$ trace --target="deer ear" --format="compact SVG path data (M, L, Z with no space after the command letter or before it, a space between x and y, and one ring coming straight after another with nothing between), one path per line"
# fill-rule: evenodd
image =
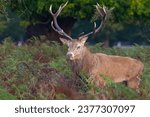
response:
M67 45L67 47L70 43L70 40L65 39L63 38L59 38L63 44Z
M86 41L88 38L88 36L81 38L79 38L79 41L84 45Z

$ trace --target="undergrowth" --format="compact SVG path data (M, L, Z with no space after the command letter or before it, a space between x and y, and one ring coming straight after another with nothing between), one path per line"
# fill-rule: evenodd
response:
M141 60L144 64L144 72L141 79L142 79L139 93L131 89L120 83L118 84L112 82L106 77L107 86L103 88L96 87L89 79L86 74L82 74L78 79L74 77L69 65L67 63L65 55L67 51L67 47L54 42L49 44L43 43L34 44L30 45L25 44L19 47L12 43L10 39L6 39L0 46L0 99L150 99L150 47L143 47L136 45L132 48L123 49L117 48L102 48L100 45L102 44L97 44L94 46L90 46L91 51L96 52L100 52L112 55L127 56L137 59Z

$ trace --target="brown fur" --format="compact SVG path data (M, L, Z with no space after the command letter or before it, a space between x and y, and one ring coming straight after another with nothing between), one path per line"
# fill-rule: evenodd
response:
M81 59L73 60L69 60L69 62L71 65L73 72L77 74L78 75L80 71L84 71L91 77L89 78L93 78L94 82L99 86L105 86L105 82L106 83L102 77L99 75L102 74L108 77L113 80L113 81L119 83L117 82L127 81L129 87L137 89L139 86L140 76L143 70L144 66L141 62L135 59L133 59L129 57L125 57L108 55L100 53L92 53L84 46L82 53L82 57L79 58Z

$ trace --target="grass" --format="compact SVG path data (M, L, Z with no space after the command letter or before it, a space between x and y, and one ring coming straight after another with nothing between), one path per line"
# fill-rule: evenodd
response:
M115 55L128 56L134 58L139 59L143 62L145 66L144 71L141 82L140 93L137 92L127 87L122 84L116 84L108 80L108 84L105 88L101 89L97 87L89 81L85 73L81 75L82 77L75 79L73 75L69 65L67 63L65 56L67 50L66 46L62 46L56 43L36 43L32 45L25 45L18 47L13 43L12 43L10 39L6 39L0 46L0 99L150 99L150 47L141 47L137 45L135 47L126 49L112 48L102 48L100 45L102 44L97 44L94 46L90 46L90 49L94 52L100 52L108 54ZM93 88L94 90L95 93L93 93Z
M16 97L12 95L9 93L8 93L7 89L6 91L3 87L0 87L0 99L3 100L8 100L6 99L11 100L15 100L16 98Z

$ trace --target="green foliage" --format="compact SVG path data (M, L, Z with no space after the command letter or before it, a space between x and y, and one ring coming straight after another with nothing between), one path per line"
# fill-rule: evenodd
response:
M144 74L142 76L141 84L140 88L139 93L127 87L123 84L117 84L113 82L107 77L101 74L107 83L107 87L101 88L97 87L92 81L86 74L81 72L80 76L76 82L70 68L65 58L66 46L61 46L56 43L50 44L42 43L37 45L37 44L31 46L27 45L24 45L20 47L17 47L7 38L0 47L0 85L4 88L0 88L1 96L0 94L0 99L9 99L9 94L11 99L65 99L69 99L70 97L64 93L60 91L67 87L67 91L69 89L73 91L73 93L75 88L78 93L78 99L150 99L150 69L149 67L150 63L149 58L150 60L150 47L143 47L136 45L135 47L126 49L112 48L102 48L100 43L94 46L89 46L93 52L100 52L113 55L129 56L134 58L139 59L145 64L144 70ZM59 92L54 92L57 90L54 90L55 86L58 91ZM11 97L12 94L12 98Z
M28 21L21 21L19 17L15 15L17 14L9 12L8 11L8 16L9 20L7 21L5 17L3 16L5 15L0 14L0 41L2 41L2 39L9 37L10 37L14 40L18 40L19 38L20 40L21 36L22 38L25 30L25 27L29 24Z
M102 40L109 39L111 40L111 44L112 46L114 41L130 41L128 42L133 43L135 42L139 44L143 44L145 41L147 44L150 37L149 28L150 20L149 22L150 16L150 11L149 7L150 1L148 0L124 0L126 1L120 0L69 0L68 4L60 15L60 19L62 17L72 17L76 19L82 19L86 20L85 24L79 24L79 28L72 34L75 35L79 30L78 34L84 31L87 32L91 29L92 29L93 25L87 24L87 20L88 21L91 21L92 16L93 17L95 13L95 9L93 5L97 3L101 5L105 5L109 8L115 7L114 8L114 9L111 16L112 16L111 20L109 21L100 35L101 35L94 41L99 42ZM54 12L58 9L60 5L65 3L67 0L36 0L32 1L28 0L9 0L5 2L6 1L2 0L0 2L0 39L10 36L15 40L22 39L25 32L25 28L29 25L43 22L42 23L49 21L51 14L48 12L50 4L52 4ZM83 31L81 27L85 28L83 29Z
M5 88L0 87L0 99L3 100L15 100L17 98L6 91L8 90L3 89Z
M41 46L41 51L48 55L53 57L54 58L58 57L59 55L60 57L64 56L64 54L66 50L66 48L62 47L56 42L51 42L50 47L49 46L49 45L43 43ZM61 50L61 51L60 52L60 50Z
M61 94L57 94L56 97L57 100L63 100L67 98L65 95L60 93Z
M149 4L149 0L125 0L127 1L113 0L68 0L69 4L67 6L64 10L62 14L62 15L67 16L75 17L79 17L84 19L91 18L91 15L89 14L93 14L95 10L94 11L93 5L95 5L97 3L103 4L109 7L115 7L114 14L116 20L126 20L130 19L130 20L135 18L137 21L139 17L141 17L148 21L146 18L150 16L149 15L150 12L148 4ZM37 14L43 14L48 13L49 5L53 3L54 9L57 9L60 5L65 3L67 0L39 0L34 1L26 0L12 0L11 3L10 5L9 3L9 7L17 12L19 16L23 17L28 18L31 16L33 17L37 17L36 13ZM87 7L82 7L85 6Z
M112 99L117 99L115 98L120 99L134 99L138 98L138 94L133 90L129 88L123 84L119 83L121 84L117 84L113 82L110 78L105 76L102 74L99 75L106 81L107 85L107 86L100 90L100 93L104 94L106 99L107 96L107 98ZM110 95L114 95L112 97L108 96Z
M72 73L70 67L69 67L65 58L66 57L60 57L56 59L55 59L51 62L49 64L50 66L56 69L61 73L67 76L70 76Z

